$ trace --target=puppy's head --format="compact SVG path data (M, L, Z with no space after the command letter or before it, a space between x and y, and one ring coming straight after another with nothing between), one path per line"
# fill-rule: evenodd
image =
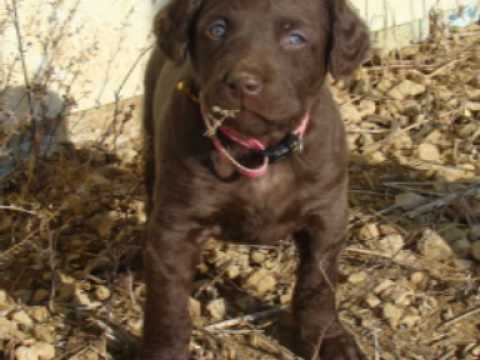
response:
M369 46L368 32L366 26L343 0L174 0L156 17L155 30L160 47L174 62L181 63L189 56L195 72L195 80L200 91L202 105L204 109L222 108L240 111L231 124L247 135L262 135L273 129L290 129L308 109L309 105L323 83L328 70L336 78L348 75L364 60Z

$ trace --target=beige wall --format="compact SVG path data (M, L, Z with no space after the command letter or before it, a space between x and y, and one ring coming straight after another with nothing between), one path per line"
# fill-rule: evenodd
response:
M44 0L18 0L18 11L29 78L49 76L48 86L53 91L63 94L68 91L77 101L79 110L114 101L116 94L123 98L141 93L141 76L143 60L138 58L151 42L148 38L152 8L149 0L56 0L48 2ZM0 24L7 19L0 31L0 90L8 81L9 85L23 84L23 74L18 55L17 38L14 27L11 22L11 14L1 1ZM49 3L57 3L50 7Z
M153 9L151 0L56 0L48 2L44 0L17 0L21 30L24 37L25 55L29 78L50 74L48 84L49 89L62 95L66 93L71 94L77 103L77 110L91 108L97 105L111 103L116 97L125 98L140 94L142 90L141 81L145 57L139 58L151 41L148 37ZM409 24L403 31L403 37L417 39L426 31L426 22L418 22L419 19L425 18L432 6L438 6L443 9L450 9L465 1L457 0L352 0L373 31ZM9 12L4 4L12 1L1 1L0 10L0 89L8 85L23 84L23 77L18 56L17 40ZM394 45L400 44L391 33L377 39L380 43ZM162 4L165 0L156 0L157 4ZM47 5L53 2L55 6Z
M432 8L444 9L453 9L463 3L467 3L469 0L352 0L351 2L357 7L362 15L366 20L373 31L377 31L392 27L398 26L409 23L413 21L428 17L428 14Z

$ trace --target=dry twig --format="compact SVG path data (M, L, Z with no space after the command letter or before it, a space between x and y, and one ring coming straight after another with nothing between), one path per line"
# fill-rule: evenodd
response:
M285 307L278 307L272 309L242 316L224 321L209 325L203 329L210 332L214 332L235 326L241 325L252 322L271 317L285 310Z
M18 212L24 213L35 216L39 217L41 216L37 213L36 212L12 205L0 205L0 210L2 210Z
M467 189L449 194L441 198L420 206L413 210L409 211L406 215L411 218L414 218L425 213L433 211L435 209L446 206L460 198L473 194L480 193L480 183L475 183L468 187Z
M467 318L473 316L477 314L480 314L480 306L478 307L470 310L451 319L446 321L438 326L438 329L445 328L443 327L450 326Z

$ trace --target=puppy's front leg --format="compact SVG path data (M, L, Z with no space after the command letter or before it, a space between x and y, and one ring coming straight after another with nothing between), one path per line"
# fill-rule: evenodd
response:
M347 333L338 321L335 304L335 289L337 274L337 258L343 246L346 222L346 212L337 206L336 213L320 214L313 217L308 227L294 235L299 250L300 258L297 281L293 301L293 314L296 328L295 350L307 360L315 359L328 360L356 360L361 359L360 353L352 336Z
M191 331L191 324L188 307L194 273L200 258L200 250L203 232L192 225L180 224L165 224L165 222L154 222L152 218L148 227L144 258L147 289L147 297L145 309L142 360L188 360L188 347Z

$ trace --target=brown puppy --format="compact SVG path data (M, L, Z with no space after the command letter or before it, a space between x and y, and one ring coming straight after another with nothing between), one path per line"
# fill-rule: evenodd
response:
M353 340L337 321L333 289L336 278L336 261L343 244L347 220L347 153L343 124L325 81L327 70L335 77L348 75L364 60L369 44L367 28L343 0L174 0L156 17L155 28L158 44L151 57L146 75L145 113L146 177L149 216L145 249L147 295L142 359L183 360L188 358L188 345L191 328L187 307L195 269L199 261L202 244L209 237L248 243L272 244L293 234L300 253L300 263L293 303L295 351L306 359L312 359L315 349L320 349L320 359L360 359L360 354ZM276 160L265 152L254 151L240 141L211 130L212 139L206 136L206 120L218 119L218 113L226 110L232 114L222 124L243 137L285 154L282 159L255 173L266 160ZM296 146L303 142L303 152L292 152L282 139L299 129L294 140ZM180 80L186 91L177 91ZM250 169L243 172L238 162ZM225 158L224 149L234 160Z

